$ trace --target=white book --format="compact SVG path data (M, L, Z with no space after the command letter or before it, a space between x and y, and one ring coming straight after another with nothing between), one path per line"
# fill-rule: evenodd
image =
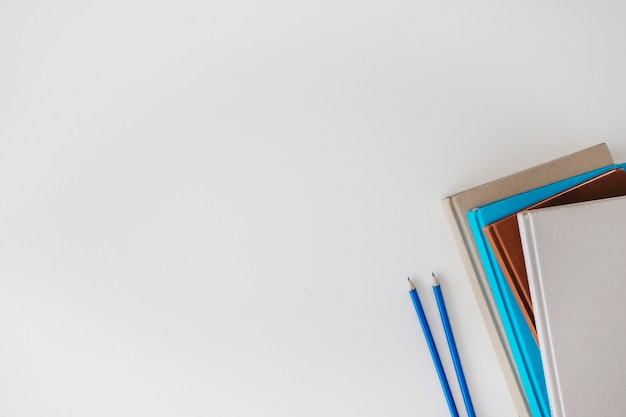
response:
M626 196L537 210L521 212L518 217L545 375L553 417L566 417L625 416L626 410Z

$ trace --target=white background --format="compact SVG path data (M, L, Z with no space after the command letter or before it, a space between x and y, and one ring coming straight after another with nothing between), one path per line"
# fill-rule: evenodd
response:
M448 413L438 380L406 290L406 275L415 279L451 380L461 415L465 415L430 288L430 271L438 272L478 416L514 416L514 409L439 202L442 197L606 140L618 161L626 159L626 5L619 2L590 2L296 1L4 1L0 5L0 416L172 416L365 417L444 416Z

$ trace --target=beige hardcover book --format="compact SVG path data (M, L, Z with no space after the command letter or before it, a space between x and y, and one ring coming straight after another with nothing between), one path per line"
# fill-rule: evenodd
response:
M626 378L626 302L626 281L624 277L626 269L626 197L623 196L555 207L523 211L517 215L533 304L552 416L559 417L624 416L626 408L626 397L623 392Z
M531 417L529 408L503 328L473 239L467 217L467 211L479 207L497 200L613 163L609 148L603 143L528 169L453 195L442 199L443 207L456 242L470 282L505 378L520 417Z

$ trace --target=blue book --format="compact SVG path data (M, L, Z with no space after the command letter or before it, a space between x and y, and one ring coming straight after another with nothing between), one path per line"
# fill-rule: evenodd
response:
M540 353L538 346L502 271L483 231L483 227L491 223L602 173L615 167L625 168L626 164L614 164L606 167L597 169L502 199L472 210L467 213L468 220L489 284L518 372L533 417L550 417L550 409Z

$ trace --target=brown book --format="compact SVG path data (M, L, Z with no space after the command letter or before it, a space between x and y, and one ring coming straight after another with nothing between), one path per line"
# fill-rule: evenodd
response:
M538 341L530 292L516 212L484 227L484 231L501 268L536 341ZM592 178L525 208L522 210L527 210L550 207L568 204L626 195L626 172L622 169L613 169Z

